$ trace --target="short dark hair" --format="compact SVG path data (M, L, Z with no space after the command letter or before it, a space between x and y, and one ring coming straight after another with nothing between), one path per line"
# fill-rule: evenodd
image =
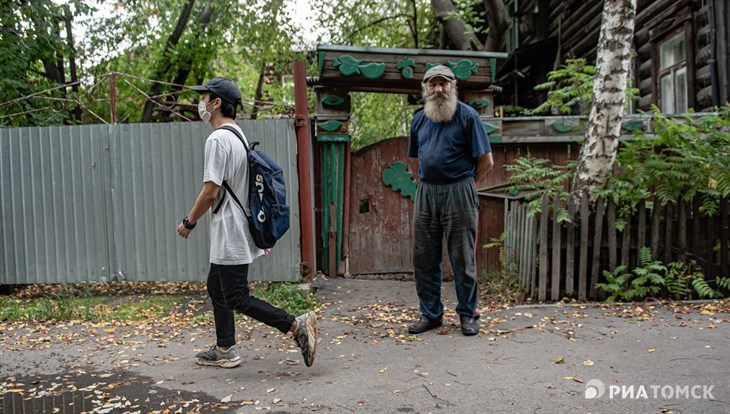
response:
M229 102L212 92L209 92L209 98L208 102L211 102L216 99L221 99L222 104L221 105L221 112L224 117L235 119L236 117L236 113L237 103L233 103Z

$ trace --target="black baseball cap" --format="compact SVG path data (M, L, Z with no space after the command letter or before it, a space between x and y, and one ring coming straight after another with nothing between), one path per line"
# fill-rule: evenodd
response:
M215 94L223 100L234 105L242 105L240 89L231 80L221 77L217 77L208 81L205 85L194 86L190 88L202 94L208 92Z

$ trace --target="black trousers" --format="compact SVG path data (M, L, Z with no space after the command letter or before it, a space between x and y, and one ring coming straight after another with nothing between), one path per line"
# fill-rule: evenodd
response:
M235 320L234 311L239 312L269 326L277 328L283 333L287 333L295 320L294 316L289 314L285 311L250 295L250 290L248 284L248 264L240 265L223 265L211 264L207 282L207 290L213 305L217 344L221 347L228 347L235 344Z

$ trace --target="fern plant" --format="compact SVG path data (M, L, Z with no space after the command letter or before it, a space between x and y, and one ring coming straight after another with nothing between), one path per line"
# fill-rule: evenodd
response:
M637 204L643 200L652 199L661 206L691 201L696 197L701 199L700 212L710 216L718 214L720 200L730 195L730 107L720 109L717 114L695 119L688 115L680 119L666 118L655 107L652 123L655 134L650 140L638 134L633 141L623 143L618 152L616 161L619 173L612 178L603 195L611 196L618 207L619 216L623 219L633 213Z
M547 92L547 100L533 110L530 114L540 114L550 111L555 111L559 114L580 114L584 115L589 113L596 71L595 66L587 64L584 58L567 59L565 64L561 65L560 69L549 72L547 76L547 81L534 87L536 91ZM628 101L638 99L639 89L631 87L630 79L626 94Z
M620 301L628 301L636 299L642 299L660 293L666 282L664 276L667 272L667 268L659 261L652 260L651 248L644 247L639 250L639 256L640 264L629 273L626 273L626 266L619 266L611 272L605 270L603 274L606 279L606 283L597 283L596 287L609 294L607 301L611 302Z
M563 166L551 164L551 160L534 158L529 155L517 158L512 163L506 166L507 171L512 173L507 181L513 185L507 191L510 195L515 195L521 191L536 191L524 197L528 204L528 214L532 216L541 212L541 198L543 194L552 200L557 196L562 201L562 205L566 206L569 195L566 189L566 183L572 178L577 162L572 161ZM557 222L569 222L570 218L567 209L564 207L558 210Z
M677 300L686 299L690 299L694 297L705 298L719 298L723 297L723 290L727 291L730 287L730 278L719 277L712 281L706 280L704 274L698 270L696 262L693 259L688 265L680 262L672 262L667 265L666 286L673 299ZM716 287L711 287L712 283Z

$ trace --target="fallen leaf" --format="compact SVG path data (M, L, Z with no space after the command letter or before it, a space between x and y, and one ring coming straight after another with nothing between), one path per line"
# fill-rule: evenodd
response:
M590 360L587 360L583 362L583 365L588 366L590 366L594 365L594 362Z
M224 403L230 402L232 398L232 394L230 395L229 395L221 399L221 402Z
M564 364L565 362L564 358L562 357L558 357L554 362L557 364Z

